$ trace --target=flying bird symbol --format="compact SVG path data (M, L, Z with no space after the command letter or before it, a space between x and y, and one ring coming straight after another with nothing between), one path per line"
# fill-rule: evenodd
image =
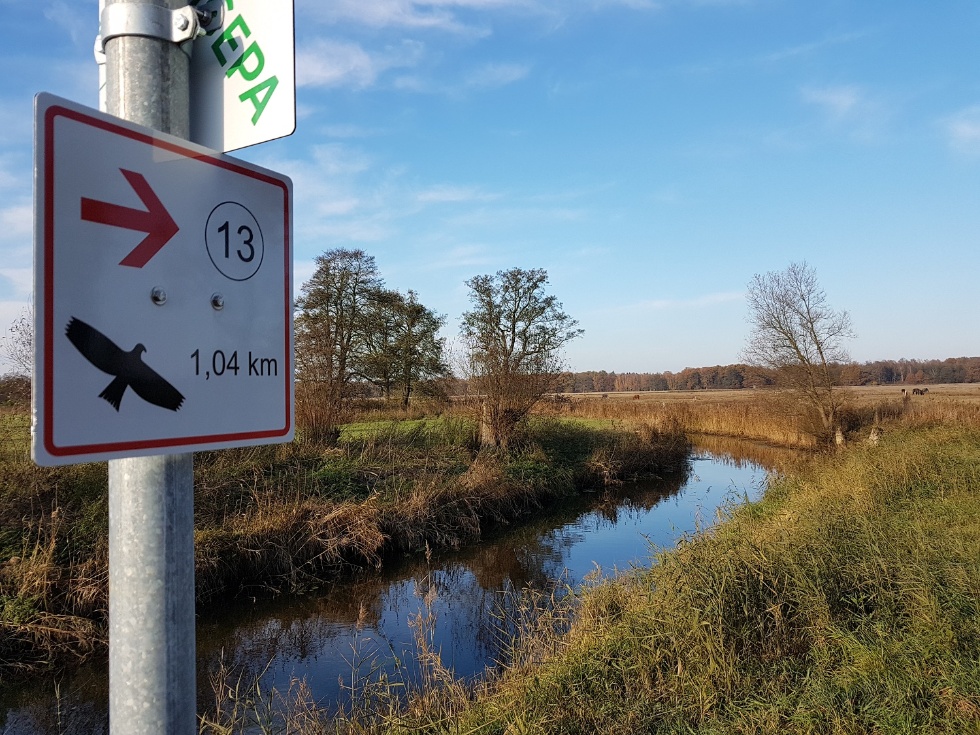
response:
M125 389L130 386L136 394L149 403L174 411L179 409L184 399L183 395L167 381L142 361L141 354L147 350L141 342L129 351L124 351L102 333L82 320L73 317L66 327L66 336L84 357L94 366L114 378L99 395L118 411Z

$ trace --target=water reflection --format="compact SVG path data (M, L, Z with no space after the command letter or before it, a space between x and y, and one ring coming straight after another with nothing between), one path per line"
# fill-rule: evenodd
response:
M791 458L749 447L754 454L736 453L716 442L700 445L686 472L654 481L632 484L578 498L531 523L499 530L480 546L427 559L410 558L388 566L383 574L373 573L327 587L314 597L246 600L200 615L197 632L199 709L213 708L212 677L223 667L240 674L244 682L263 674L264 686L287 690L292 678L305 678L315 697L324 703L341 703L352 688L383 666L387 676L410 682L421 676L415 656L416 636L420 633L457 677L476 677L501 657L501 620L514 620L515 591L530 588L547 591L564 584L576 585L598 569L607 574L649 561L652 546L671 546L679 536L713 523L723 504L759 497L768 467L783 468ZM57 698L54 683L17 690L8 688L0 704L0 735L35 733L107 733L107 668L104 662L89 666L59 684Z

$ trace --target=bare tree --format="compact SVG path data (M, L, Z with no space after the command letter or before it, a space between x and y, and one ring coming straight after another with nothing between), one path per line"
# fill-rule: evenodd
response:
M462 315L462 336L466 343L469 377L482 396L481 442L506 447L516 427L543 395L555 390L561 379L564 366L562 350L565 344L583 333L576 321L566 314L554 296L544 293L549 279L544 269L525 270L514 268L496 274L477 276L467 281L473 308Z
M0 344L0 349L9 367L8 373L16 376L30 378L33 370L34 352L34 318L33 299L23 309L20 316L10 325Z
M850 360L843 341L854 336L849 315L846 311L837 311L827 304L826 295L818 283L815 270L806 263L793 263L784 270L755 275L748 286L749 321L753 327L743 355L747 363L763 366L777 371L778 380L799 393L818 415L826 438L831 438L837 430L842 399L839 387L839 365Z

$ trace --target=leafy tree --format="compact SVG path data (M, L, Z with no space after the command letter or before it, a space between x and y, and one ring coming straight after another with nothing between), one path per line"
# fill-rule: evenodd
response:
M397 390L400 394L403 407L408 407L412 395L419 385L448 375L449 369L444 358L444 339L437 335L446 320L420 303L415 292L410 290L406 297L395 291L380 289L371 296L365 323L366 351L359 360L363 376L379 388L387 399Z
M396 291L379 288L368 295L363 316L364 331L363 329L364 342L362 351L357 360L357 370L363 378L378 388L386 399L390 398L395 387L399 358L398 353L399 323L404 297Z
M470 290L472 309L462 315L462 336L466 344L468 369L471 379L482 396L481 439L483 443L506 447L518 424L545 393L554 391L561 381L564 364L562 347L583 333L554 296L545 293L548 277L545 270L513 268L496 274L475 276L466 282Z
M374 258L361 250L333 249L317 257L315 274L303 286L298 300L295 321L295 355L297 378L303 391L297 391L302 410L312 428L326 435L334 432L345 400L352 393L352 383L357 371L357 362L365 341L365 318L372 296L381 290L382 283Z
M838 365L849 360L843 340L854 337L848 312L835 310L827 304L825 292L819 286L814 269L804 262L791 264L784 270L755 275L748 285L749 320L752 328L744 355L747 362L775 370L780 381L799 393L818 415L825 435L830 438L838 427L839 412L842 404L841 392L834 389L839 385Z

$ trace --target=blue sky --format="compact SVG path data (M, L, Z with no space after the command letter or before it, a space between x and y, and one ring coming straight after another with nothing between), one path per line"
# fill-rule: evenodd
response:
M748 332L744 291L753 275L806 259L815 269L832 305L850 311L857 336L849 345L854 360L980 356L980 5L966 0L927 3L917 0L434 0L296 0L298 128L293 136L234 153L294 178L296 290L312 271L312 258L330 248L358 247L373 255L389 287L416 290L421 301L448 317L446 333L452 338L467 304L466 278L512 267L548 269L552 291L586 331L566 352L573 370L658 371L736 362ZM97 69L92 52L98 21L97 0L34 2L0 0L6 36L0 55L0 323L8 325L30 296L32 257L32 99L41 90L97 107Z

